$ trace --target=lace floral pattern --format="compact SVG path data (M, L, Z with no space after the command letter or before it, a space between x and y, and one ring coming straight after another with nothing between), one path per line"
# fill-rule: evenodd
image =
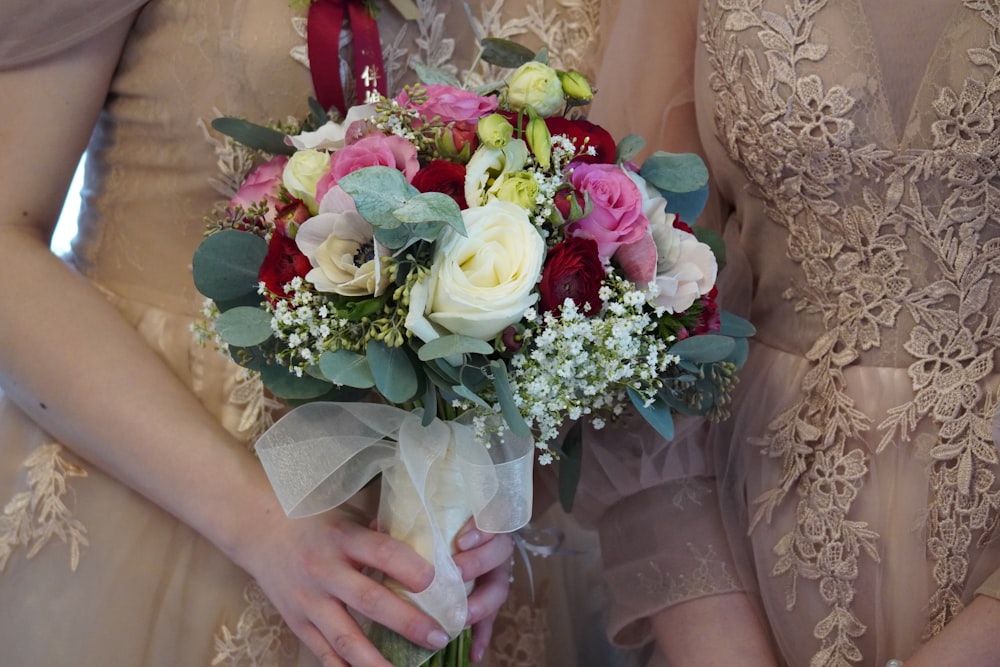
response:
M69 479L73 477L86 477L85 470L65 457L63 449L59 444L42 444L30 454L23 466L28 489L15 494L7 504L0 519L0 572L5 568L9 558L18 547L27 548L26 558L32 558L55 537L69 546L69 566L75 572L78 566L82 548L88 545L85 526L75 517L63 499L70 490Z
M994 277L1000 270L1000 240L988 226L998 213L1000 134L995 124L1000 96L1000 6L996 1L966 0L963 6L987 23L993 39L968 53L971 72L960 90L942 86L933 103L932 148L890 150L874 142L865 143L856 124L858 102L849 87L826 81L814 72L831 50L814 28L817 15L828 8L828 0L796 0L781 14L764 10L762 0L718 0L706 23L702 37L711 61L718 138L766 204L772 220L787 231L787 252L803 275L784 295L800 313L821 319L824 332L806 353L812 367L802 382L801 400L773 420L765 437L755 441L767 455L782 462L780 480L755 500L751 527L770 521L777 506L795 501L795 525L773 546L777 559L771 575L788 578L787 607L793 609L801 580L814 581L829 612L813 629L819 646L811 662L815 667L863 662L858 640L868 630L852 608L861 559L879 562L879 536L865 521L852 518L852 505L868 473L871 454L860 442L874 424L849 397L845 371L864 353L882 346L884 333L912 320L903 348L911 357L913 400L892 409L876 427L881 434L875 455L891 443L909 443L919 424L933 424L939 438L931 451L931 493L925 527L936 589L929 603L928 635L936 633L962 608L961 593L967 583L969 550L990 538L1000 516L1000 486L996 478L998 456L989 428L999 397L983 383L994 370L994 350L1000 341L1000 316L984 307L995 292ZM913 255L928 258L929 272L912 271L905 259ZM849 183L866 182L861 200L845 198ZM923 193L944 193L934 202Z

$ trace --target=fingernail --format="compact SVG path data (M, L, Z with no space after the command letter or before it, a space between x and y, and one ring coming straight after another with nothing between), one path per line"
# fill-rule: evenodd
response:
M477 663L481 662L484 657L485 651L482 647L475 647L472 652L472 662Z
M480 541L481 537L478 530L472 529L459 536L457 542L457 546L462 550L468 550L478 545Z
M441 630L434 630L429 633L427 638L428 644L437 649L444 648L450 640L449 636Z

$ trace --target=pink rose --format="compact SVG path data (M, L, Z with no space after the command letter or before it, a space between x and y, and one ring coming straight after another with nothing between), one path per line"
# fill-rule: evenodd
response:
M482 96L470 91L440 84L426 85L427 99L422 105L414 104L405 90L398 95L396 100L401 106L418 110L426 118L437 116L446 123L450 122L468 120L477 120L496 111L498 104L496 96Z
M391 135L373 134L362 138L332 154L329 172L321 178L317 184L316 200L322 201L323 196L344 176L366 167L375 166L385 166L401 170L409 183L419 169L416 146L399 136Z
M237 193L228 203L232 206L239 206L245 209L262 201L266 201L268 210L267 219L273 220L279 200L284 167L288 160L286 156L276 156L267 162L259 166L250 173L241 185Z
M592 239L597 242L601 259L612 257L619 246L637 241L646 234L649 222L643 211L643 196L637 186L619 166L605 164L573 164L569 180L575 189L588 195L592 208L589 214L567 226L567 234Z

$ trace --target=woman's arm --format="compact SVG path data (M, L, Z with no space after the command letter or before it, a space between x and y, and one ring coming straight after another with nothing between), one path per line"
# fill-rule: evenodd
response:
M724 666L755 667L777 667L779 664L773 653L768 634L750 597L740 591L695 599L663 610L652 618L653 632L660 650L670 665L682 665L686 667L719 667Z
M421 590L433 580L432 567L408 547L335 511L309 519L286 519L256 459L216 421L100 293L48 251L48 243L74 169L102 107L132 19L128 18L67 52L23 68L0 71L0 231L0 387L43 428L78 453L200 532L255 578L299 637L328 665L386 665L346 611L344 603L423 645L440 648L447 639L436 622L360 572L362 565L382 570L411 590ZM464 569L470 579L507 564L510 542L494 544L485 536ZM495 613L495 583L479 596L479 622Z
M914 655L908 658L897 656L904 660L905 667L963 667L971 665L978 667L1000 667L1000 642L996 641L1000 629L1000 600L984 595L979 595L946 626L943 630L918 649Z

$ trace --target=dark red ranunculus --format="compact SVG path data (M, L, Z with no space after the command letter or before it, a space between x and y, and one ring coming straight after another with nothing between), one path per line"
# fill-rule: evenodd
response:
M579 237L571 237L550 249L547 255L539 287L541 312L557 310L564 302L566 298L572 298L579 308L584 309L584 304L589 304L589 308L584 311L588 316L596 316L600 311L603 303L598 293L605 275L605 269L599 256L597 243L591 239Z
M465 179L466 169L464 165L442 160L434 160L417 172L412 181L412 185L421 192L437 192L445 194L453 198L461 209L467 208L467 203L465 197Z
M299 249L294 239L287 236L282 225L278 227L272 234L267 253L259 270L258 279L263 282L271 293L283 296L288 296L284 286L298 276L304 278L312 268L308 259Z
M688 223L684 222L679 218L675 216L673 223L673 227L682 231L684 231L693 235L695 230L691 227Z
M582 154L574 160L575 162L613 164L616 158L616 142L610 133L602 127L584 119L571 119L558 116L544 119L551 135L564 135L570 139L580 152L587 146L593 146L596 152L594 156Z
M721 328L721 324L719 308L717 302L718 288L714 286L711 290L700 299L704 310L699 314L699 320L694 329L693 334L698 335L714 332L718 332Z
M306 204L302 200L293 197L289 201L279 202L276 206L276 214L275 216L276 224L282 231L286 230L289 223L300 224L312 216Z

